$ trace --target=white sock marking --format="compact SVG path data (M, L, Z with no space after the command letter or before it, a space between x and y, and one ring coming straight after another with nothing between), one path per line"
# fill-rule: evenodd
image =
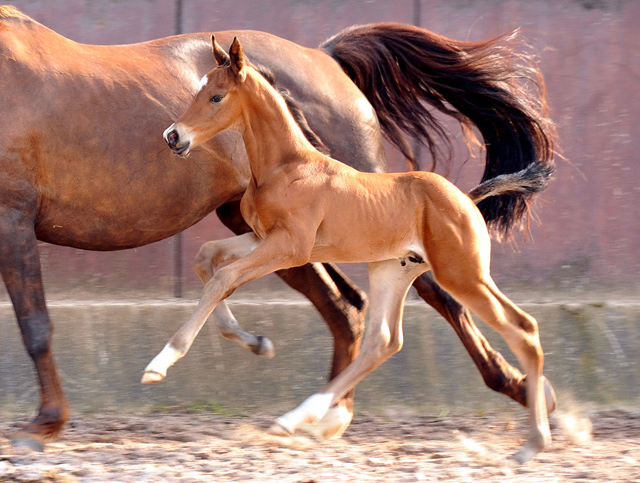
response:
M160 353L149 363L145 369L145 372L153 372L166 377L166 370L184 355L181 352L172 347L170 343L167 343Z
M317 393L308 398L296 408L277 419L277 423L281 425L291 433L294 433L302 424L314 424L326 414L330 407L333 400L333 394L329 393Z

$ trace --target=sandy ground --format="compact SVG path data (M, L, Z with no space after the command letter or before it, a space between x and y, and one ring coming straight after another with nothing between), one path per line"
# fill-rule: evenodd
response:
M481 415L451 415L436 417L399 414L385 416L360 414L341 439L321 443L302 435L287 439L272 437L265 432L273 420L272 415L223 416L207 412L174 411L142 415L83 415L74 417L60 439L48 445L45 454L12 448L8 439L16 423L0 422L0 482L259 482L300 483L348 482L353 483L386 482L640 482L640 413L620 410L577 415L556 415L552 417L553 446L530 463L515 468L503 461L521 443L526 431L526 419L522 412Z

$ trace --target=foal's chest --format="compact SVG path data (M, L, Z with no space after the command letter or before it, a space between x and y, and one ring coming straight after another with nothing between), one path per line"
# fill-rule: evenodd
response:
M256 188L253 180L249 185L242 198L240 205L241 213L245 221L260 239L264 239L267 233L266 229L260 221L256 209Z
M253 179L242 198L240 207L243 218L259 238L264 239L273 228L276 223L280 222L289 217L289 210L287 204L286 186L281 186L282 183L272 183L266 186L257 187Z

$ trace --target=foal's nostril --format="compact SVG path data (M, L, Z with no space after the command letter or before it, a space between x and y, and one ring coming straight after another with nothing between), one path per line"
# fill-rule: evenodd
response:
M179 139L179 136L176 130L172 130L167 136L167 139L170 146L176 146L177 143Z
M189 149L190 143L189 141L183 143L179 146L180 140L181 142L180 136L177 130L171 128L174 126L170 126L163 134L164 139L171 150L175 153L179 155L187 154Z

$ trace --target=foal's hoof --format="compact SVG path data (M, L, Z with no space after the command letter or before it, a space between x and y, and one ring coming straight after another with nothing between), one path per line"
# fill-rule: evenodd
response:
M44 452L45 448L45 445L43 441L29 437L14 436L10 441L12 446L17 449L21 450L25 449L37 452Z
M544 445L537 445L531 442L527 442L521 447L519 451L510 457L508 461L513 464L520 465L528 462L541 451L544 449Z
M287 437L292 436L292 433L285 428L285 427L280 424L276 422L269 428L268 433L275 436L283 437Z
M273 344L269 338L262 336L257 336L257 343L253 350L254 353L269 359L275 357L275 349Z
M150 384L157 383L161 381L165 378L165 375L159 373L154 371L145 371L141 380L142 385L143 384Z
M340 438L351 423L354 414L341 403L330 408L322 419L316 423L303 425L300 429L311 435L318 441L322 441Z

